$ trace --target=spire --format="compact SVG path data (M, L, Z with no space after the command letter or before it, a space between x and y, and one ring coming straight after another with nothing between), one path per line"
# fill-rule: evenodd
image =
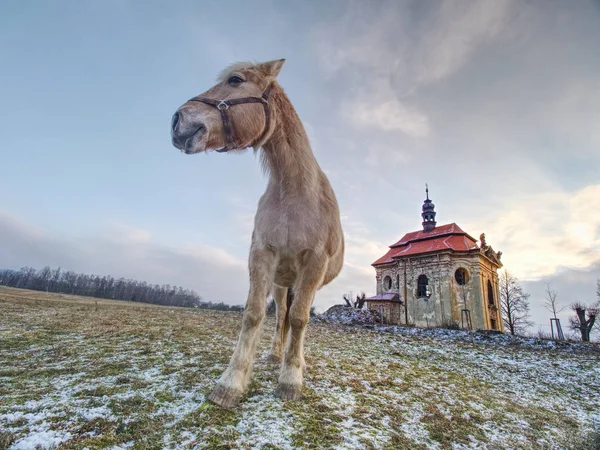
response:
M428 186L426 183L426 199L422 207L422 214L423 221L422 223L424 232L428 232L434 229L436 225L435 217L436 215L435 209L434 211L435 206L429 198L429 193Z

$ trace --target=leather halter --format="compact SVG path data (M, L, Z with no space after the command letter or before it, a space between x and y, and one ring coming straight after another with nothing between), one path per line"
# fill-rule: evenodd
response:
M220 152L226 152L234 148L234 138L231 123L228 112L230 106L248 103L262 103L265 114L265 125L264 130L257 142L261 142L264 137L268 132L270 124L270 113L268 104L269 96L272 86L272 82L265 90L261 97L250 97L238 98L227 100L218 100L202 97L195 97L189 100L203 103L217 108L220 112L223 124L223 128L226 139L226 146L215 151Z

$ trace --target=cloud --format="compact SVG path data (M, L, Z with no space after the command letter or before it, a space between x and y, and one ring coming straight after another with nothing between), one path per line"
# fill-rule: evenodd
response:
M417 111L404 105L396 100L390 100L383 103L379 103L375 101L356 101L343 107L352 123L358 126L378 128L384 131L401 131L413 137L424 137L428 135L430 131L430 126L428 117Z
M413 81L416 85L424 85L440 81L458 72L469 60L476 51L498 35L506 28L513 2L507 0L466 2L462 0L441 1L438 8L433 9L423 22L423 26L418 29L418 35L412 54L408 57L411 61L410 65L414 68Z
M133 227L120 223L114 223L109 225L106 235L108 239L120 241L127 243L146 243L150 241L151 235L149 231Z
M572 192L558 189L548 192L525 194L516 202L511 197L504 206L492 211L467 226L471 230L485 230L490 242L495 248L504 251L503 261L510 271L522 279L532 280L549 276L562 269L585 269L596 263L600 258L600 184L588 186Z
M431 129L431 122L426 111L413 100L420 89L443 80L459 72L482 47L495 39L506 35L505 30L511 19L512 1L482 2L468 2L457 0L423 4L419 7L410 8L404 3L389 1L366 6L360 2L354 2L334 24L328 23L315 31L315 49L325 75L337 84L349 85L345 95L351 99L340 107L344 115L351 123L387 131L402 131L414 137L426 137Z
M43 232L5 213L0 213L0 268L18 268L26 265L40 268L46 265L88 273L109 274L115 277L133 278L151 283L178 285L196 290L206 300L231 304L245 304L248 288L246 262L217 247L203 244L192 244L175 247L162 244L152 239L149 232L122 224L111 224L102 235L79 238L64 238Z
M364 163L371 169L376 169L381 166L390 165L398 165L408 163L411 159L411 155L407 152L397 148L377 144L373 144L368 147L366 156L364 159ZM385 180L380 180L385 183Z

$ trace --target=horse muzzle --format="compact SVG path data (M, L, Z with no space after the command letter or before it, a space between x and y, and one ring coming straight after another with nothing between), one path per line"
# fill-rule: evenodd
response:
M204 123L192 113L188 112L183 109L179 109L173 116L171 122L171 130L172 144L181 151L187 154L197 153L204 150L206 142L207 133L207 129Z

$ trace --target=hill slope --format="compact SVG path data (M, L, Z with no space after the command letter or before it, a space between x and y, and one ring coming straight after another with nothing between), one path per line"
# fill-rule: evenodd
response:
M391 328L383 330L310 323L306 344L308 369L303 400L283 404L274 397L278 369L265 362L273 323L267 320L249 393L237 410L226 412L204 401L228 361L240 326L241 314L185 309L175 309L120 302L109 302L0 288L0 448L33 448L38 444L68 448L164 448L506 448L575 448L580 437L592 430L594 421L600 420L600 357L596 348L574 344L555 349L551 344L480 335L474 347L464 332Z

